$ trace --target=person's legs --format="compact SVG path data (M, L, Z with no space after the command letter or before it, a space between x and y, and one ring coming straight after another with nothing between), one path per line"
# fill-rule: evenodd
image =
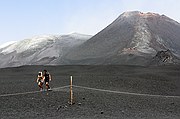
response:
M43 90L43 85L42 87L43 83L42 82L38 82L38 87L39 85L40 90Z
M47 90L50 89L49 82L46 82L46 88Z

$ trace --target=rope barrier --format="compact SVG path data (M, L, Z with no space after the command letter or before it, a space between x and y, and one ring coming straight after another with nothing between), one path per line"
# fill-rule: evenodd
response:
M93 88L81 86L73 85L73 87L86 89L91 90L99 91L104 92L112 93L121 94L129 95L142 96L155 97L171 98L180 98L180 96L172 96L158 95L145 94L135 93L126 92L116 91L101 89Z
M180 96L172 96L158 95L145 94L137 93L126 92L118 91L109 90L103 89L93 88L81 86L73 85L72 86L76 88L80 88L84 89L97 91L111 93L122 94L127 95L142 96L155 97L170 98L180 98ZM42 91L32 91L30 92L18 93L8 94L4 94L0 95L0 97L14 96L19 95L23 95L27 94L38 93ZM52 90L54 90L70 87L70 85L69 85L60 87L52 88Z
M32 91L30 92L18 93L8 94L4 94L0 95L0 97L14 96L21 95L30 94L42 92L43 91ZM52 88L52 90L56 89L65 88L69 87L69 85L60 87L54 88Z

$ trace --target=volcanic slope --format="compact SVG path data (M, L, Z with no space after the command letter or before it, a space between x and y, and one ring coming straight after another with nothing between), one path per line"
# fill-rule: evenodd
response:
M159 51L164 51L168 50L172 52L176 57L180 57L180 24L164 15L160 15L155 13L144 13L137 11L130 12L126 12L120 15L117 19L104 29L74 50L72 50L64 57L64 61L67 65L68 63L75 64L117 64L138 65L147 65L152 59Z
M9 44L10 45L0 46L0 67L12 67L24 65L43 65L54 64L58 58L58 61L61 61L61 59L63 56L65 54L72 48L77 46L81 44L87 40L91 37L90 35L86 35L75 33L67 35L50 35L38 36Z

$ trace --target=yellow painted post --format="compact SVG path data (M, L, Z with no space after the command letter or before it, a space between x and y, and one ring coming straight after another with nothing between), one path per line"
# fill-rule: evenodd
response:
M73 92L72 88L73 78L74 77L70 76L70 105L74 104L73 103Z

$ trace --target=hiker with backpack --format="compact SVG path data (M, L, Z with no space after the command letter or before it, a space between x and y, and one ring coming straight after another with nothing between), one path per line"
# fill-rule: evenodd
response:
M53 80L51 78L51 77L50 73L46 70L44 70L43 79L46 86L47 91L50 90L49 81Z

